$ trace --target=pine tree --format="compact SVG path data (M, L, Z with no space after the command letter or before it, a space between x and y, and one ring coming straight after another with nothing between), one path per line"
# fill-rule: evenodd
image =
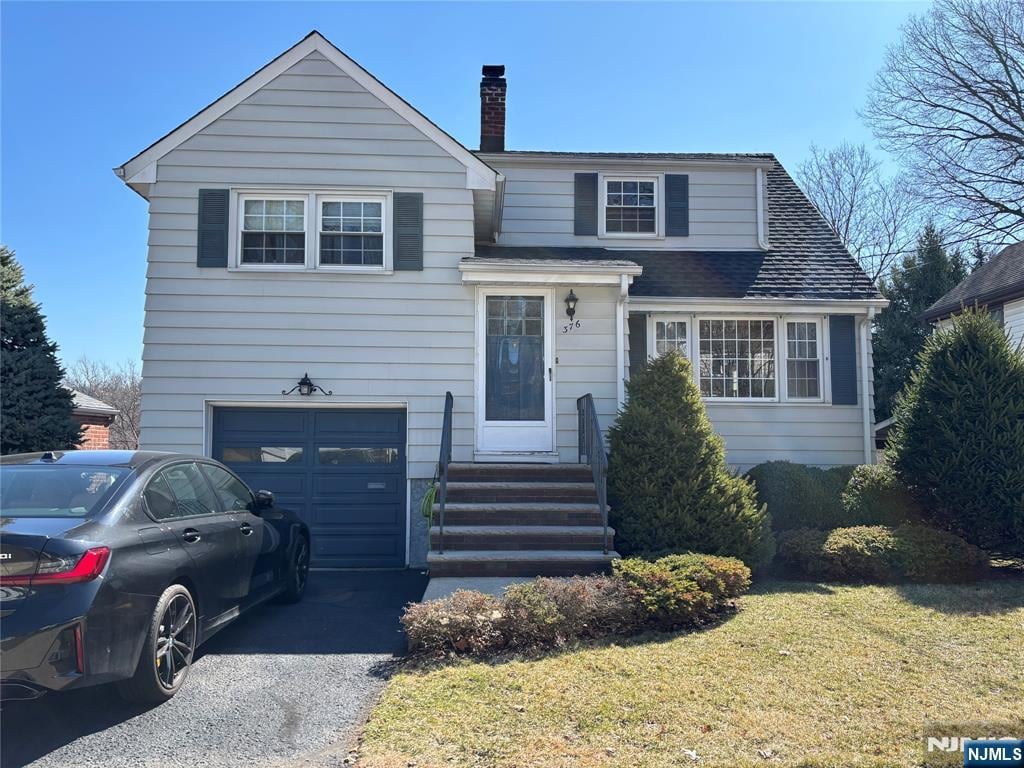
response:
M48 450L62 450L74 448L80 440L80 429L71 418L73 404L71 392L61 386L63 371L56 357L57 346L47 338L44 319L39 306L32 298L32 286L24 284L24 273L13 252L5 246L0 246L0 454Z
M970 310L954 318L952 329L935 332L927 341L906 390L896 399L896 423L886 453L900 480L922 500L923 514L939 526L956 531L975 544L994 549L1024 551L1024 352L1012 347L1005 333L985 310Z
M714 431L691 373L689 361L674 353L655 359L628 381L628 399L609 435L610 447L609 488L617 548L626 553L695 552L738 557L751 566L766 564L775 551L766 507L758 505L753 487L747 480L730 473L725 462L724 442Z
M908 379L915 360L931 330L929 325L920 319L921 313L965 278L969 272L960 252L948 253L943 245L941 232L930 223L919 236L915 253L907 255L880 284L880 291L891 303L877 318L874 331L873 348L875 379L875 419L880 422L891 415L895 396L902 390Z

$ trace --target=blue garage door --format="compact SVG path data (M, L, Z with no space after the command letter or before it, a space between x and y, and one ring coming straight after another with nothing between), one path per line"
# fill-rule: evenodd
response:
M273 491L279 506L297 511L311 528L314 567L402 567L405 563L406 535L406 412L388 409L217 408L213 415L213 457L229 466L253 488Z

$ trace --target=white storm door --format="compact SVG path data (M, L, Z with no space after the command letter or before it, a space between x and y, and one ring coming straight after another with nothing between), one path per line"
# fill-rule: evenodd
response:
M477 311L477 451L507 453L550 452L554 450L554 431L552 363L553 292L549 289L482 289L479 293Z

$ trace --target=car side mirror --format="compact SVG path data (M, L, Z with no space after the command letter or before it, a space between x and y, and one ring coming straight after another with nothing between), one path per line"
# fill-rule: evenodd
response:
M265 490L257 490L255 494L254 510L257 511L269 509L273 507L275 503L274 496L272 492Z

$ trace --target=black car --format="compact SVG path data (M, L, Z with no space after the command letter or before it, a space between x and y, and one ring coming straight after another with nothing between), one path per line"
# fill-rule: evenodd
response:
M26 698L47 692L116 681L122 694L130 700L153 703L171 698L186 680L196 648L241 613L272 598L293 602L301 599L306 585L310 555L309 529L295 514L277 508L270 492L253 492L229 470L211 459L174 454L137 451L70 451L9 456L0 459L0 696Z

